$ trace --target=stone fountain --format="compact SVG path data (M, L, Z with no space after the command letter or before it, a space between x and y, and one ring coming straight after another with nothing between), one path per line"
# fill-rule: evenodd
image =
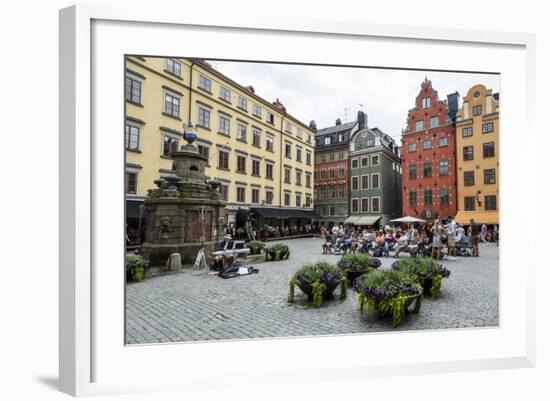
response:
M209 180L205 173L205 168L209 160L200 154L197 147L192 144L197 137L192 130L187 129L183 138L188 142L178 151L172 152L170 156L173 160L172 173L154 181L158 188L148 190L148 196L144 203L148 213L145 235L145 241L142 246L143 256L150 261L151 266L157 266L162 269L166 269L166 263L172 253L179 253L183 263L194 263L199 249L204 248L207 259L214 249L216 243L223 240L223 228L225 216L225 202L220 200L220 195L218 189L220 182L213 180Z

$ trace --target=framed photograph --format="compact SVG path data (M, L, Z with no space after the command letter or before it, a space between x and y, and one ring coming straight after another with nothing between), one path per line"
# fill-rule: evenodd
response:
M249 21L242 17L181 15L164 10L76 6L60 11L60 201L60 390L73 395L203 389L235 385L235 376L272 386L297 379L308 381L419 373L450 372L535 366L533 254L518 252L516 236L535 215L533 206L535 158L528 146L537 140L532 126L534 105L534 36L526 34L268 18Z

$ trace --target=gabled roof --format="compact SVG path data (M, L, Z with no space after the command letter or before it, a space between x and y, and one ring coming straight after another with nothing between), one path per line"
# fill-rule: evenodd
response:
M320 129L319 128L315 134L316 136L319 135L336 133L350 130L359 122L356 120L350 122L337 125L330 127Z

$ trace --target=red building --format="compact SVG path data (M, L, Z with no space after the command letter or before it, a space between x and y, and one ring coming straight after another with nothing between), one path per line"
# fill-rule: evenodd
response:
M432 83L427 78L422 82L420 92L416 98L415 107L408 111L407 127L402 133L403 204L403 215L409 215L430 220L435 218L448 219L455 215L457 210L457 195L456 164L455 118L458 107L459 94L456 92L447 96L447 101L439 100L437 91L432 87Z

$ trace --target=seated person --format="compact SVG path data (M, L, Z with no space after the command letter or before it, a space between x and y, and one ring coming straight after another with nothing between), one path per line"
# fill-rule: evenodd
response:
M222 270L229 266L232 263L234 258L233 255L215 255L212 268L216 270ZM220 251L231 250L233 247L233 243L231 235L225 235L223 241L217 243L214 251Z

